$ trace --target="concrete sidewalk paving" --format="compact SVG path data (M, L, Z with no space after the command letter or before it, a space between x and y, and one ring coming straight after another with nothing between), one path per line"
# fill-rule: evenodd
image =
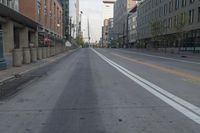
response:
M142 49L131 48L126 50L130 51L139 52L146 54L149 54L157 56L161 56L171 58L171 57L174 58L185 59L193 61L200 61L200 55L199 53L183 52L182 51L178 53L174 53L166 52L166 53L162 51L155 50L143 49Z
M39 60L35 63L27 64L20 67L8 67L8 69L0 71L0 84L1 84L7 81L8 80L12 79L18 76L19 75L23 74L30 71L37 69L43 66L47 65L60 59L70 53L76 50L70 50L52 57L40 60Z

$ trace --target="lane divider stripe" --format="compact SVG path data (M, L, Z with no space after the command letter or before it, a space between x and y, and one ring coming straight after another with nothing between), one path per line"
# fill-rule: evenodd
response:
M200 108L178 97L170 93L154 84L148 81L133 73L121 66L114 62L98 52L96 50L92 49L96 54L113 67L117 69L120 72L126 76L151 93L163 101L171 106L175 109L183 114L195 122L199 124L200 124Z

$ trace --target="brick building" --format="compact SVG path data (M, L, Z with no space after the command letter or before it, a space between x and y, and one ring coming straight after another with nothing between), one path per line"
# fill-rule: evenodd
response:
M31 19L35 21L40 24L39 28L39 32L43 32L44 33L52 36L56 36L58 38L62 39L63 37L63 15L62 5L61 5L60 1L56 0L19 0L19 12Z
M18 7L19 5L18 0L0 0L0 70L2 69L6 69L7 65L8 67L13 64L15 66L21 66L22 63L27 64L31 62L31 60L35 62L35 56L34 56L34 60L31 58L31 54L33 54L36 55L36 48L38 45L38 33L37 31L38 23L19 13L18 11ZM32 48L31 49L30 44L32 44Z

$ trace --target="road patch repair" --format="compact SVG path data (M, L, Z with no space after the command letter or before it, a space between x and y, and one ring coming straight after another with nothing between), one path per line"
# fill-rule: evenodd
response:
M11 76L5 77L4 79L0 80L0 99L4 99L9 97L13 95L20 90L21 90L20 86L22 86L27 83L33 80L38 79L46 75L49 70L58 62L64 58L74 53L77 49L73 50L71 50L65 53L61 54L58 56L52 58L47 61L49 62L46 62L36 67L31 68L18 73L16 73Z

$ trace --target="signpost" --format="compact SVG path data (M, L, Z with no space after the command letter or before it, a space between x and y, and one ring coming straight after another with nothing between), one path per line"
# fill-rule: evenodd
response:
M4 31L0 30L0 70L3 70L7 68L7 65L5 60L4 57L3 43L3 32Z

